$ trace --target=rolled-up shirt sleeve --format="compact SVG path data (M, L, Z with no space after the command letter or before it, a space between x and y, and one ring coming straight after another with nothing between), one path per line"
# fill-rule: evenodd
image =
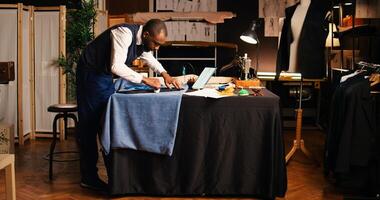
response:
M149 67L157 73L161 74L161 73L166 71L163 67L161 63L154 57L152 51L148 51L150 52L143 52L140 58L144 60Z
M127 60L128 50L129 46L131 45L133 36L131 31L128 28L124 27L119 27L117 28L112 30L111 33L111 72L116 75L122 78L135 83L141 83L143 78L144 77L140 74L136 72L126 65L125 62Z

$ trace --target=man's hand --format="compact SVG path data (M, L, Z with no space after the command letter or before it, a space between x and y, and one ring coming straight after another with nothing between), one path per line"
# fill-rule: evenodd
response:
M165 72L161 73L161 74L164 79L165 84L167 88L171 88L171 84L172 85L177 89L180 89L181 87L181 86L178 80L171 77L167 72Z
M143 77L142 82L143 83L154 88L155 89L160 89L161 85L159 80L156 78L149 78Z

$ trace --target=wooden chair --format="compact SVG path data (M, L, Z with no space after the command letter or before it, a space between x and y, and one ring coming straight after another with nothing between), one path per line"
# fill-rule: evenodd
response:
M9 200L15 200L16 198L15 178L15 171L14 162L15 158L14 154L0 154L0 169L4 169L5 167L5 175L6 195L6 199Z

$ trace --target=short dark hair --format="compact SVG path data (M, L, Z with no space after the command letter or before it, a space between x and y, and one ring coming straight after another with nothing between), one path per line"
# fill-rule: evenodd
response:
M143 32L147 32L146 31L153 36L158 34L163 30L166 36L167 36L167 28L165 24L162 20L158 19L151 19L145 23L142 30Z

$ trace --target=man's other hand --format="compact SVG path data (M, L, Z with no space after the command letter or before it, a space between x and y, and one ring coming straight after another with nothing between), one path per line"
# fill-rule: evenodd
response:
M142 79L142 83L143 83L154 88L155 89L160 89L161 85L159 80L156 78L149 78L145 77Z
M181 87L181 85L177 79L171 77L167 72L164 72L161 74L164 79L165 84L167 88L171 88L171 85L173 85L176 89L180 89Z

